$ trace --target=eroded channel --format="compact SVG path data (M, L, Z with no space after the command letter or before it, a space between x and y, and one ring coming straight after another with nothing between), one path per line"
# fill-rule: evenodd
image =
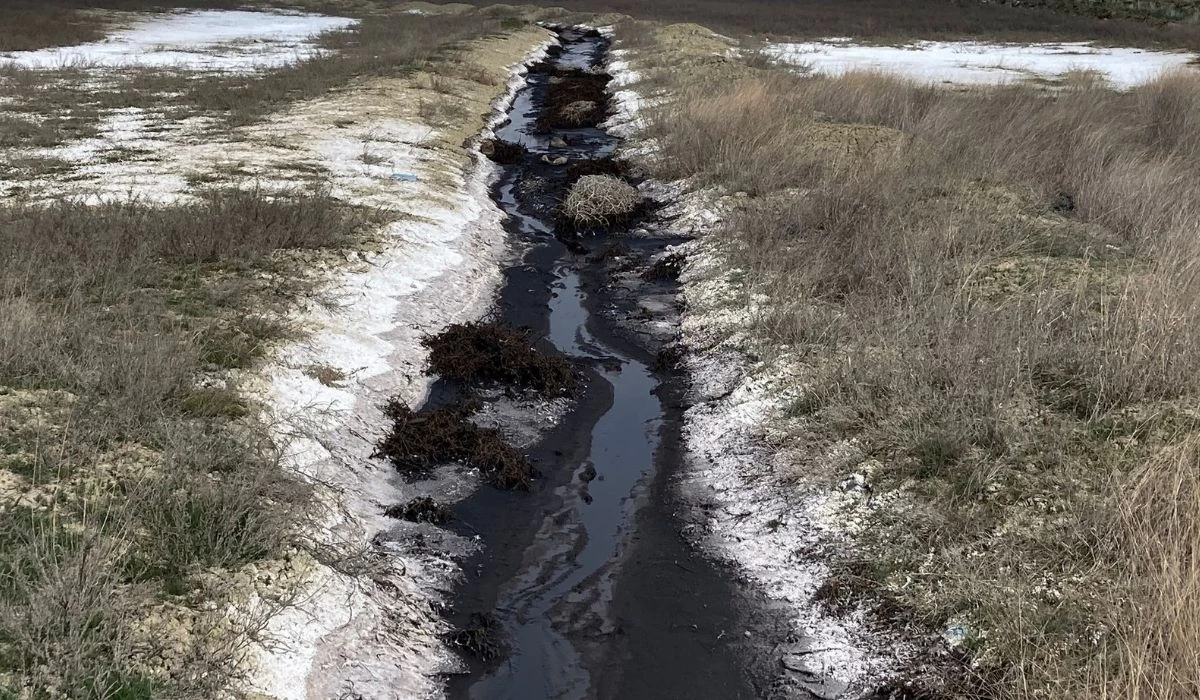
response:
M481 552L465 565L466 577L456 594L452 620L464 628L485 626L498 651L469 659L470 673L449 679L449 696L477 700L561 698L758 698L739 656L744 646L737 598L725 575L683 541L670 479L679 461L683 379L662 357L678 322L677 283L668 275L653 274L668 245L679 242L654 233L652 223L581 232L561 221L558 205L581 172L611 172L627 177L610 159L619 141L598 127L608 107L605 101L576 125L549 118L547 111L563 106L553 91L571 88L571 81L601 81L608 41L595 31L561 30L561 46L530 73L497 137L500 146L511 145L493 190L519 254L507 271L495 315L500 322L531 329L543 350L569 358L579 383L567 410L548 428L539 429L525 451L539 472L528 492L482 489L455 506L455 516L482 540ZM499 423L537 425L538 407L502 397Z

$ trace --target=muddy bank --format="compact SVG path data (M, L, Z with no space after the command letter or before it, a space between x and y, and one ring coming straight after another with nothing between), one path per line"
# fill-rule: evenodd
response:
M663 234L650 205L603 232L564 218L559 205L578 178L599 173L637 182L610 160L620 141L597 127L608 113L607 89L599 104L595 87L609 82L602 70L609 42L595 32L561 31L562 47L543 65L534 67L498 134L497 160L504 161L492 193L516 247L493 316L509 326L529 328L538 350L570 359L577 380L572 398L550 401L524 393L438 381L426 411L482 399L471 420L500 430L527 455L537 474L526 491L483 488L454 504L450 531L477 539L481 549L466 562L450 614L469 672L449 678L448 693L453 698L575 698L760 697L743 660L758 642L746 634L748 606L732 584L730 573L713 565L685 542L672 480L680 465L680 431L686 384L668 352L680 322L676 263L663 260L679 239Z
M416 370L426 357L419 341L425 332L480 315L491 301L505 247L499 212L488 200L491 163L463 164L473 147L434 150L431 144L418 150L398 138L388 143L389 168L362 165L346 180L334 179L346 201L365 206L384 200L424 217L402 217L381 229L379 251L357 251L330 275L328 289L342 304L315 306L294 321L312 335L280 349L251 389L269 405L288 468L318 484L325 529L312 535L339 559L302 570L307 585L301 596L272 619L263 633L264 647L252 650L255 667L247 691L278 698L376 697L423 697L439 691L437 675L455 667L456 660L443 641L446 626L439 605L455 572L442 553L426 548L400 548L375 535L395 524L383 514L388 505L421 495L398 480L390 467L368 458L383 423L381 407L391 397L417 404L427 391L428 381ZM541 59L545 38L540 32L527 32L487 43L489 53L503 48L504 63L485 66L498 75L493 92L478 102L479 112L506 109L517 86L503 84L510 73L520 84L526 63ZM430 129L416 122L404 122L392 117L339 130L306 121L306 130L338 144L329 151L355 158L365 147L353 137L360 131L375 138ZM370 96L342 94L342 107L354 111ZM417 182L398 182L389 176L395 169L418 174ZM327 368L335 379L323 378L312 368ZM404 85L388 83L401 95ZM464 551L458 541L450 549Z
M683 432L685 463L675 478L679 497L694 520L686 529L688 540L728 566L741 589L757 592L755 637L764 641L754 655L763 698L926 698L903 683L888 683L913 655L914 648L889 630L880 630L862 609L834 610L827 602L830 552L844 554L849 544L842 535L863 521L843 515L848 504L870 506L871 492L855 480L830 488L804 489L792 479L806 459L839 446L797 445L794 451L782 452L773 432L777 417L788 410L795 395L780 390L786 360L758 358L746 335L755 319L747 304L745 275L728 257L729 234L710 236L745 202L744 197L687 181L660 185L671 192L665 217L670 230L693 240L682 246L681 285L687 303L678 353L691 381ZM612 124L634 140L646 129L640 109L671 98L662 96L662 70L649 67L660 58L655 50L616 51L622 60L611 65L615 84L631 86L615 94L622 109ZM631 143L648 161L656 158L652 140ZM639 72L645 70L657 95L651 98ZM713 34L714 55L724 54L725 44ZM674 83L679 91L686 78ZM671 50L661 41L658 50Z

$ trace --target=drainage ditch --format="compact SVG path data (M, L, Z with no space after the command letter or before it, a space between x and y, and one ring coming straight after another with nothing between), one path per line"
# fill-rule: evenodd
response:
M680 467L686 379L673 367L671 345L679 322L678 259L668 248L681 241L656 232L651 206L626 207L593 220L563 215L570 188L586 176L633 180L613 158L620 140L598 128L608 111L607 77L602 70L609 42L597 32L566 28L545 62L533 68L486 153L502 167L492 195L505 213L518 256L507 270L489 331L462 335L454 347L477 346L480 352L507 352L524 342L541 359L513 360L526 369L506 373L507 385L487 362L463 361L489 382L440 379L420 417L399 411L389 457L418 471L428 466L423 451L438 448L425 426L469 422L449 429L455 440L472 442L471 450L457 447L453 459L488 474L494 438L505 436L527 461L529 479L511 479L480 489L448 509L421 500L395 512L479 538L481 548L467 562L448 617L458 628L449 641L460 649L470 671L448 679L448 697L477 700L561 698L760 698L741 659L752 644L732 577L684 542L671 479ZM536 377L555 376L556 357L571 363L570 398L536 397ZM511 471L512 457L505 451L503 465Z

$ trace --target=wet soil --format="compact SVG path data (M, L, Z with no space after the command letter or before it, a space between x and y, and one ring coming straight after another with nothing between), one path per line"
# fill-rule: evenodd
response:
M671 340L678 321L677 287L670 275L644 274L673 240L644 230L564 233L556 224L556 209L572 179L593 171L620 172L609 160L619 141L595 126L568 126L544 114L564 98L547 99L556 89L577 97L607 80L594 78L571 94L571 72L601 65L608 45L602 36L564 30L563 50L530 74L497 138L527 150L503 168L493 195L509 217L509 229L522 255L508 268L496 312L498 321L529 330L547 352L561 353L577 367L578 384L568 412L526 451L539 475L527 493L482 489L454 507L456 519L469 523L485 545L465 568L467 574L456 594L454 617L465 627L484 614L496 621L502 650L495 659L469 658L470 673L449 680L450 698L490 699L589 698L757 698L739 655L745 645L743 613L729 575L690 547L681 536L671 481L680 464L684 377L654 361ZM620 255L598 255L619 243Z
M598 168L609 174L622 170L610 160L619 141L594 125L561 127L565 122L544 115L564 98L548 99L557 89L572 97L593 96L608 42L596 33L562 30L562 48L531 73L496 138L525 149L500 148L502 165L492 196L508 215L507 225L519 254L507 271L492 320L525 330L541 351L566 357L575 369L575 389L563 415L524 449L536 476L525 492L483 488L453 506L453 518L447 525L478 537L482 547L466 564L450 616L470 672L448 679L449 698L534 700L542 698L760 698L744 659L758 642L746 634L748 609L727 572L691 547L681 535L686 507L677 497L671 481L681 467L681 423L686 391L685 377L659 358L668 354L678 323L677 259L668 259L668 247L681 241L656 233L653 220L615 231L569 231L557 225L557 206L574 178ZM546 402L504 399L510 434L535 423ZM425 410L463 401L464 387L439 380ZM474 642L487 653L469 653Z

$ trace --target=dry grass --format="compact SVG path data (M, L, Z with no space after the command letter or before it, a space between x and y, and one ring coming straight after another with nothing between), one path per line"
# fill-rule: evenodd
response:
M1019 0L1002 0L1005 4L1043 7L1068 13L1096 17L1101 19L1120 18L1132 19L1156 23L1169 22L1194 22L1197 18L1197 9L1190 0L1155 0L1132 2L1128 0L1035 0L1029 3L1024 3Z
M241 80L219 75L189 82L180 99L184 107L205 113L223 115L232 125L255 122L285 104L317 97L360 78L394 77L419 69L439 54L450 51L458 42L500 32L500 20L482 14L418 15L380 13L365 15L355 28L324 34L319 43L323 53L283 69L249 76ZM435 77L435 88L450 89L445 78Z
M57 145L71 139L88 137L95 134L95 113L67 115L56 115L48 117L0 114L0 148L11 147L48 147Z
M876 493L890 492L905 506L874 509L857 551L838 568L874 596L890 599L935 631L953 620L966 623L974 668L964 669L949 694L981 693L989 697L1185 697L1197 686L1196 665L1189 651L1200 601L1190 589L1196 468L1192 435L1200 426L1189 406L1200 392L1200 240L1194 235L1200 218L1200 78L1175 74L1123 95L1080 80L1055 95L1026 87L948 93L881 75L805 78L767 71L734 85L697 87L666 110L656 126L667 176L694 176L752 194L731 215L719 241L743 293L766 295L753 321L758 353L802 368L786 427L797 439L797 472L840 480L848 470L866 470ZM850 439L861 447L857 461L832 468L815 448Z
M0 0L0 13L5 21L0 27L0 51L19 51L68 46L102 40L113 18L105 11L146 12L158 12L185 8L206 9L234 8L247 4L231 0L96 0L56 0L52 3L38 0ZM278 2L259 2L260 5L288 6L286 0Z
M1121 545L1131 558L1128 574L1134 593L1126 608L1118 610L1117 623L1127 625L1127 633L1120 639L1122 664L1115 683L1108 688L1108 697L1147 700L1191 697L1200 685L1200 521L1200 444L1195 436L1189 436L1176 445L1163 450L1134 475L1121 512L1123 531L1128 539Z
M255 191L215 192L197 203L158 207L129 202L89 207L65 202L39 206L14 204L0 208L0 408L5 429L0 435L0 635L0 694L98 698L213 697L235 672L254 624L196 636L182 647L154 606L177 605L186 629L189 606L220 596L203 575L210 571L234 572L245 564L278 557L297 546L308 503L308 488L285 475L265 429L226 381L211 381L221 369L246 366L284 329L261 315L280 311L300 286L277 274L266 280L259 272L277 269L278 251L345 245L362 218L320 192L268 196Z
M47 3L36 0L5 0L0 6L0 11L5 19L0 35L0 51L19 51L74 45L103 39L105 25L99 18L88 15L69 3Z

